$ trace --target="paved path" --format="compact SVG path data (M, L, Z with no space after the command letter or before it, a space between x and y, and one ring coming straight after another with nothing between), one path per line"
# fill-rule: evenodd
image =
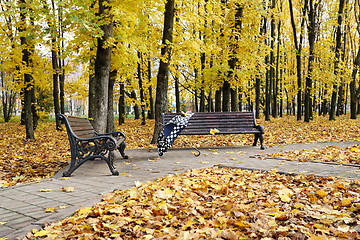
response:
M276 169L281 172L289 173L312 174L322 176L334 176L360 180L360 171L359 167L306 162L284 161L273 159L262 160L254 156L261 154L302 149L311 149L316 147L335 146L343 147L360 142L348 142L344 143L327 143L297 144L281 146L277 146L263 150L258 147L244 146L233 148L202 148L200 157L194 157L192 149L171 149L160 158L155 150L143 149L129 150L125 151L131 158L123 161L120 157L116 160L116 165L121 176L112 176L105 162L99 160L87 162L73 173L70 178L65 179L61 178L62 170L53 178L36 183L31 183L0 190L0 237L11 239L20 239L34 228L39 229L44 223L56 221L70 215L79 208L88 207L101 200L101 195L116 189L126 189L134 186L134 181L146 182L170 174L175 174L194 168L205 168L218 165L248 169L271 170ZM59 189L65 187L75 188L73 192L65 192ZM57 208L56 212L45 213L45 208ZM48 188L52 191L40 191Z

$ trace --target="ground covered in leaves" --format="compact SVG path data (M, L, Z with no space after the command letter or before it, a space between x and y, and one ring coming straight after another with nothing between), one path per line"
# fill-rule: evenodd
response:
M17 123L0 123L0 130L2 137L0 140L0 187L2 188L26 182L36 181L43 178L47 178L52 176L70 162L70 156L69 145L65 131L60 132L55 130L55 122L41 123L36 132L36 140L25 140L25 127ZM301 121L296 121L295 117L285 117L271 120L266 122L261 120L257 123L265 126L265 145L268 147L275 145L299 143L320 142L353 141L360 141L360 127L359 120L352 120L347 116L343 116L334 121L329 121L323 117L318 117L309 123ZM173 147L206 146L228 146L251 145L254 137L250 134L246 135L186 136L180 136L175 142ZM139 120L127 119L125 124L117 128L127 134L127 148L152 148L157 146L150 144L153 132L153 121L148 120L146 125L141 125ZM344 151L354 154L351 148ZM333 160L339 161L338 157L332 157ZM293 153L293 155L300 155L303 153Z
M170 175L146 184L136 183L136 186L130 189L107 194L102 202L90 208L79 209L73 216L46 227L39 231L34 231L30 239L227 239L231 240L244 239L311 239L358 239L360 228L360 185L359 181L342 180L331 178L321 178L301 175L293 176L281 175L275 172L261 172L223 168L213 168L209 169L196 169L175 176Z
M315 148L311 150L303 150L289 151L287 152L273 153L266 156L276 158L292 161L298 161L302 162L307 161L318 161L332 163L346 164L359 165L360 168L360 144L355 144L349 146L345 148L341 148L336 146L330 146L323 148Z

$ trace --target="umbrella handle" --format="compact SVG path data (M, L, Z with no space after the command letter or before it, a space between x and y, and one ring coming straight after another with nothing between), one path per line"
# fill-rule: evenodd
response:
M199 148L193 147L192 147L193 149L197 151L198 152L193 154L197 157L199 157L201 154L200 150L197 149Z

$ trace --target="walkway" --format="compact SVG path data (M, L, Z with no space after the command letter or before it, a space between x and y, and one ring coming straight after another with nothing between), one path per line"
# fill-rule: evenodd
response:
M143 149L129 150L125 151L131 158L125 161L119 158L116 163L120 176L112 176L105 162L96 160L88 162L75 171L70 178L63 179L60 172L53 178L36 183L25 184L0 190L0 237L11 239L21 239L34 228L39 229L44 223L57 221L71 214L79 208L88 207L100 201L102 194L118 189L126 189L134 186L134 181L146 182L170 174L176 174L194 168L205 168L218 165L248 169L269 170L276 169L280 172L290 173L311 174L322 176L333 176L360 180L360 171L359 167L307 162L284 161L273 159L262 160L255 155L284 151L304 149L311 149L316 147L335 146L343 147L360 142L348 142L344 143L327 143L297 144L273 147L261 151L259 147L245 146L234 148L202 148L200 157L194 157L192 149L171 149L160 158L155 150ZM55 212L45 213L46 208L56 208ZM65 192L60 189L69 188L74 191Z

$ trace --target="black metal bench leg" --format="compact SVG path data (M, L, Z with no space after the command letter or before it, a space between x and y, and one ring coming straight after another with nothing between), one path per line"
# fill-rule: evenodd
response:
M107 163L112 174L113 175L118 176L119 174L119 173L116 169L113 163L114 163L115 156L114 151L109 151L109 153L108 158L104 157L104 159Z
M63 177L70 177L72 173L84 163L88 160L86 159L77 159L76 157L72 157L70 165L68 169L69 170L64 171L63 173Z
M128 159L128 157L125 153L126 144L125 141L123 141L118 148L118 149L120 153L123 158L124 159Z
M262 132L260 135L259 133L260 145L260 149L263 149L261 150L265 149L264 144L263 146L264 138Z
M260 133L256 133L255 136L255 137L254 141L253 146L256 146L259 139L260 141L260 149L262 149L262 150L266 148L263 146L264 139L263 136L264 135Z
M254 135L254 141L253 146L256 146L259 138L259 134L257 133L255 134Z

